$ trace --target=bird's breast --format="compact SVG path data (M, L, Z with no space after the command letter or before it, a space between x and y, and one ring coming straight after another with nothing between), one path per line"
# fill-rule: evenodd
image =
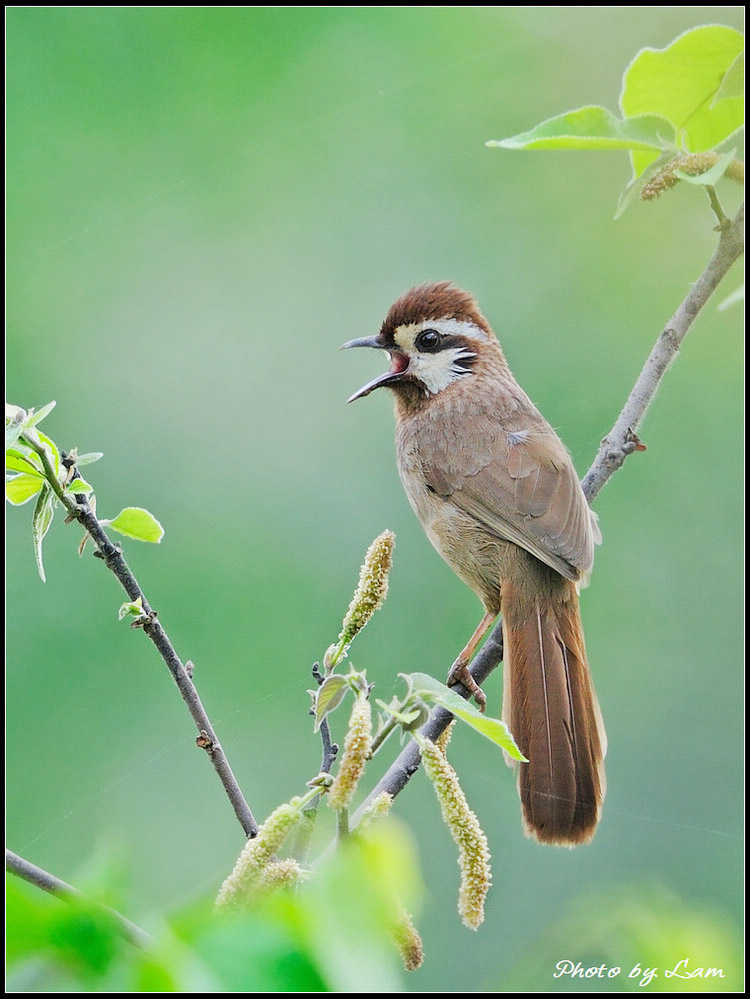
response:
M493 535L474 518L457 508L448 498L438 495L425 478L418 436L407 432L397 434L397 460L400 477L407 497L434 548L459 577L475 592L489 612L496 614L500 609L500 582L503 568L518 550L516 546Z

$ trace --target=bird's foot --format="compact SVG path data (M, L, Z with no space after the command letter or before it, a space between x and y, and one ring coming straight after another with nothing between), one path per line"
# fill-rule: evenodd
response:
M486 696L469 671L468 664L459 657L453 665L450 670L445 684L450 687L456 684L462 684L469 692L470 697L473 697L482 713L485 713L486 703Z

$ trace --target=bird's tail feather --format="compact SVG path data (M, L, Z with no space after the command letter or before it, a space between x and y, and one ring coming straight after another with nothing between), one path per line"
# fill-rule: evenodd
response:
M605 792L604 757L606 750L606 737L587 662L575 584L562 579L551 595L530 597L523 588L503 580L502 589L504 639L504 693L503 718L529 762L516 764L525 832L541 842L573 847L589 841L595 832Z

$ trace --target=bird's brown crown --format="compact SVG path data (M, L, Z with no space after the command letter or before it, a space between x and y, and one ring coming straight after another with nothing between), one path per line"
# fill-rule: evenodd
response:
M458 320L472 323L492 336L491 327L481 312L475 299L471 294L447 282L429 283L413 288L400 297L389 310L380 332L381 337L386 337L399 327L424 321L452 318Z

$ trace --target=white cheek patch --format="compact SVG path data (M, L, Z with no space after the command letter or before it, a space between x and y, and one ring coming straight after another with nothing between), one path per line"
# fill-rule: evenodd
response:
M433 354L429 353L422 353L412 354L410 358L409 371L423 383L428 393L435 394L443 390L459 379L471 374L471 371L464 368L458 363L463 359L470 359L476 356L473 352L469 351L462 347L456 347L443 350Z
M488 337L485 331L472 322L453 318L444 318L436 320L427 320L400 326L394 332L395 345L409 358L408 372L422 383L427 394L437 394L459 379L471 374L471 366L460 363L477 357L476 353L465 346L448 347L435 351L419 351L415 345L416 338L424 330L434 329L443 336L459 336L469 339L486 341Z

